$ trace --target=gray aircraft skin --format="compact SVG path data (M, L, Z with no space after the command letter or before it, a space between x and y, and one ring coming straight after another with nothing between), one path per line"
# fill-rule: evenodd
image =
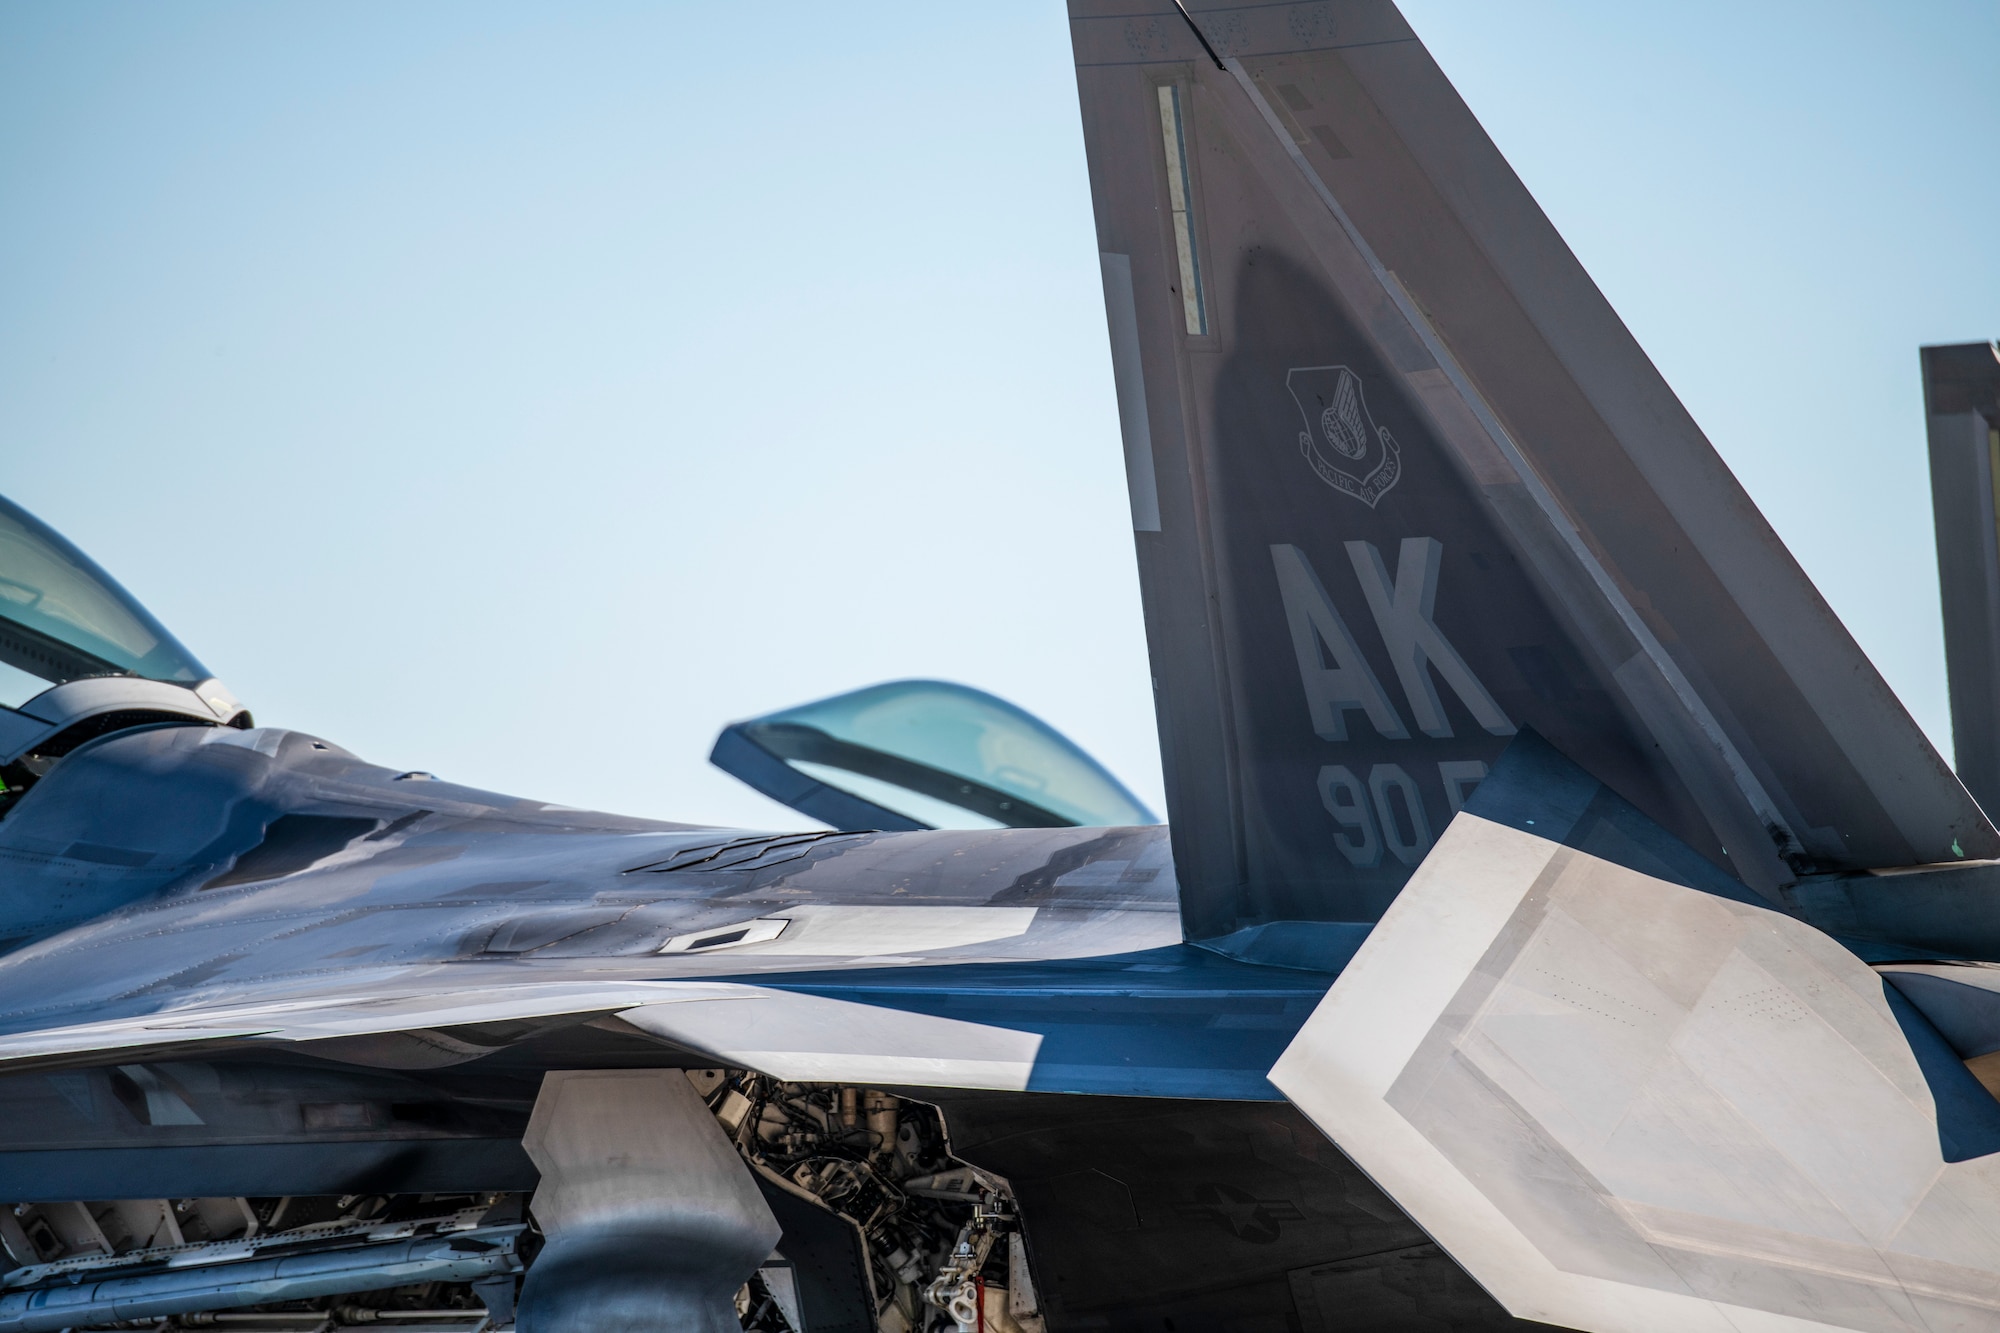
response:
M905 682L739 722L718 739L715 762L831 829L732 831L578 811L373 766L328 740L263 726L112 579L29 515L0 501L0 950L0 1330L146 1325L230 1308L379 1324L422 1297L490 1327L520 1329L1001 1330L2000 1330L2000 835L1812 587L1388 0L1179 5L1071 0L1072 29L1167 786L1166 826L1073 745L999 700L938 682ZM1984 345L1925 351L1954 718L1977 795L1998 772L2000 360Z

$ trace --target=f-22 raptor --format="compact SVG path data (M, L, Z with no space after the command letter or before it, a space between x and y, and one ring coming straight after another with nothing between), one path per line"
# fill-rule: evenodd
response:
M732 725L713 760L824 826L796 834L725 830L582 812L374 766L327 740L264 725L87 557L16 506L0 504L0 1200L0 1332L115 1327L785 1330L801 1333L1426 1330L1963 1330L2000 1328L2000 843L2000 550L2000 364L1991 345L1927 349L1924 361L1961 778L1939 757L1789 555L1388 0L1201 4L1071 0L1071 25L1167 788L1167 825L1066 739L998 699L942 682L899 682Z

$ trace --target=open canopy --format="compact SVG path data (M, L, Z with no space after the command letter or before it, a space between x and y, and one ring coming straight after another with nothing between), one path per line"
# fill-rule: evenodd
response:
M132 676L191 685L208 677L207 669L110 576L59 534L10 501L0 497L0 703L13 708L50 687L75 679L98 676Z
M1109 772L1064 736L1022 709L981 691L949 682L916 680L881 684L733 724L718 737L710 761L770 797L837 828L901 830L928 828L1112 826L1155 824L1159 819Z

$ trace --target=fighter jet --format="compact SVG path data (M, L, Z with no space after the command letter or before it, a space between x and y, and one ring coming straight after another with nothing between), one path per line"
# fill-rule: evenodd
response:
M1857 648L1388 0L1180 5L1071 0L1071 24L1167 789L1165 826L1089 755L1000 699L945 682L903 681L733 724L712 759L805 816L803 832L722 830L579 811L374 766L333 741L256 723L243 705L103 570L17 506L0 506L0 948L0 1330L186 1326L875 1331L1767 1330L2000 1329L2000 836L1978 801L2000 800L1999 364L1990 345L1928 350L1925 364L1961 783Z

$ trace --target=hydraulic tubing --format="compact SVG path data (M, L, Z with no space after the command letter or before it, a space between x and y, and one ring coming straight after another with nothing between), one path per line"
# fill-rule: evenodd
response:
M523 1271L517 1248L523 1226L517 1224L432 1236L111 1278L93 1283L64 1282L0 1295L0 1333L53 1333L61 1329L390 1288L422 1282L468 1282Z

